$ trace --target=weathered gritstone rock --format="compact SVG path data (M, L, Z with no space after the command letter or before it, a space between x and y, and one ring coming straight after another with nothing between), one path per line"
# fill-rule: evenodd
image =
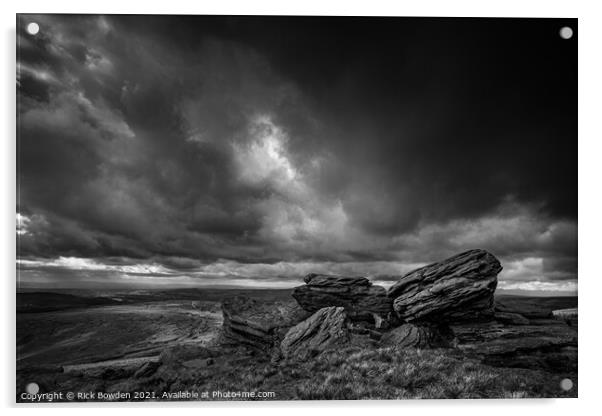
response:
M437 348L448 347L452 344L454 336L452 331L447 327L440 327L433 325L417 325L406 323L384 334L381 340L381 345L386 346L396 346L402 348Z
M570 308L566 309L562 309L551 311L554 318L565 322L569 325L573 326L577 326L578 322L578 308Z
M226 338L239 343L266 350L275 345L283 336L289 328L306 318L310 314L305 311L293 300L288 302L276 301L269 302L265 301L259 301L243 296L239 296L226 300L222 304L223 320L223 333Z
M413 271L404 276L388 290L388 296L393 299L393 308L401 320L409 322L416 321L450 322L487 317L492 317L494 303L493 296L497 283L497 275L502 269L499 261L491 254L484 250L470 250L437 263L431 264Z
M386 291L383 287L374 285L364 277L348 277L332 275L310 274L305 277L306 285L294 288L292 295L305 311L314 312L325 307L337 306L344 307L350 318L355 319L373 320L379 326L385 325L386 317L392 310L392 300L387 295Z
M522 315L517 313L505 312L495 312L495 320L501 323L515 325L527 325L531 322Z
M284 357L302 360L312 357L334 346L346 344L350 340L350 335L346 325L347 315L343 307L327 307L319 310L304 321L289 329L281 343L281 351Z
M157 361L149 361L144 364L137 370L133 376L135 378L142 378L151 376L160 367L161 363Z
M159 366L160 356L150 356L148 357L139 357L118 359L91 363L67 365L63 366L63 372L67 374L73 374L82 377L93 377L107 379L113 379L124 378L132 376L142 367L148 363L152 363L151 366L156 369Z

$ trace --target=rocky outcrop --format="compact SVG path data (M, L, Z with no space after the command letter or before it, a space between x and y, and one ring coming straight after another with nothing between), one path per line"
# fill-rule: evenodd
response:
M379 326L383 326L383 320L392 310L392 299L388 297L386 291L382 286L373 285L366 277L351 277L317 274L308 274L304 280L306 284L295 288L292 295L304 310L314 312L325 307L335 306L344 307L350 318L355 319L374 320Z
M421 268L405 275L387 291L383 287L375 286L366 278L310 274L305 277L305 285L295 288L292 295L296 301L257 301L242 296L223 301L223 332L226 338L238 344L245 344L260 350L263 357L270 357L273 363L281 360L304 361L324 352L343 347L357 349L386 347L405 348L454 348L456 355L473 357L489 365L541 369L556 374L576 372L577 336L576 309L570 309L574 301L540 300L534 303L533 298L502 296L494 306L493 297L501 265L493 255L483 250L472 250ZM155 372L161 376L177 378L182 371L197 374L213 366L214 359L197 350L171 374L165 372L165 364ZM141 377L154 373L156 365L152 364L141 368L139 372ZM225 345L240 351L239 345ZM113 377L115 370L107 375Z
M329 348L347 343L349 339L349 332L346 325L346 321L348 317L343 307L327 307L319 310L310 317L289 329L281 343L280 348L282 354L285 358L303 360L315 356Z
M484 250L470 250L437 263L431 264L413 271L404 276L388 290L388 296L393 299L393 309L401 320L409 322L418 321L451 322L492 316L494 303L493 297L497 284L497 275L503 269L499 261L491 254Z
M551 311L554 318L563 321L570 326L578 326L578 312L577 308L571 308L567 309L563 309Z
M449 347L453 342L454 337L452 332L447 326L425 325L417 325L406 323L386 333L382 336L381 343L384 346L393 346L401 348L438 348Z
M293 300L288 302L276 301L259 301L243 296L237 296L226 300L222 303L223 321L223 334L229 340L261 349L269 349L280 341L289 328L307 317L309 313L305 311Z

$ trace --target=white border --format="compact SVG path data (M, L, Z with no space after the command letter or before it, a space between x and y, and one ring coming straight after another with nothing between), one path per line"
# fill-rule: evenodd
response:
M579 296L580 322L579 343L579 399L555 400L517 400L365 402L205 403L197 404L190 409L186 403L151 404L132 411L164 415L166 407L178 407L177 413L190 410L198 414L239 412L249 414L305 415L309 412L345 412L351 415L362 415L374 408L378 412L459 415L477 414L500 415L510 413L540 412L549 415L587 414L595 411L602 372L599 364L602 341L600 334L602 314L598 306L601 289L602 272L599 266L602 207L600 193L601 139L602 107L599 103L602 96L602 56L600 52L602 20L600 1L531 1L525 0L485 1L377 1L349 1L306 0L295 2L268 0L233 0L204 1L126 2L122 0L103 0L98 2L33 0L18 2L4 0L0 17L3 23L0 114L5 131L1 152L3 160L0 169L3 187L2 220L1 225L2 247L0 251L4 289L4 335L2 343L3 376L0 382L1 404L14 407L15 307L15 82L15 13L124 13L147 14L262 14L452 16L521 17L579 17L579 228ZM66 412L103 414L108 411L124 411L139 404L104 406L39 406L43 409L27 407L25 411L62 415Z

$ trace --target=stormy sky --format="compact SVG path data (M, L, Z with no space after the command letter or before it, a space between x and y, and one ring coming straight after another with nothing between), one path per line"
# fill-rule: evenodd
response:
M499 289L575 292L577 279L577 24L575 19L486 19L150 16L19 15L17 25L18 204L17 208L18 276L21 287L131 287L229 285L294 287L308 271L363 275L385 285L411 269L474 247L488 249L502 261ZM574 29L573 39L561 39L559 29L568 25ZM33 36L25 29L29 22L38 22L41 31Z

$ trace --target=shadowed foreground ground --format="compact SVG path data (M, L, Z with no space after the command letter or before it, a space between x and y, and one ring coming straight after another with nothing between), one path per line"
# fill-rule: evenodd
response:
M246 291L214 289L210 290L113 292L84 297L80 294L50 294L30 293L18 294L17 332L17 401L29 401L21 396L30 382L39 384L40 392L96 392L115 393L147 392L139 397L112 397L121 400L218 400L238 399L279 400L441 398L577 397L577 344L565 342L566 334L577 334L577 327L549 317L551 310L576 307L576 298L535 298L500 296L496 301L506 309L530 317L530 325L486 325L455 328L463 348L426 350L367 347L349 347L327 352L307 362L276 361L266 354L226 342L221 335L220 299L242 293L266 299L290 297L289 290ZM560 388L561 380L569 378L574 384L569 392ZM207 393L201 397L186 397L183 392Z

